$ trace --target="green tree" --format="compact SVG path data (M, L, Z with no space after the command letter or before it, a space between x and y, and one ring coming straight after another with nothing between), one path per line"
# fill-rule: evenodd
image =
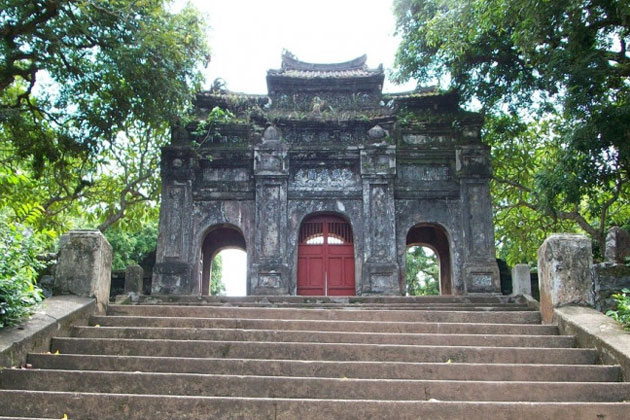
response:
M439 263L436 254L427 248L420 246L412 246L407 249L405 256L406 270L406 293L411 296L432 295L439 295Z
M226 289L222 277L223 264L221 256L219 252L214 258L212 262L211 270L210 287L210 295L214 296L224 293Z
M413 78L422 83L445 83L460 94L463 102L479 101L489 120L515 119L526 126L535 121L542 121L549 126L542 129L549 151L542 150L543 158L534 160L530 185L520 183L515 177L495 178L495 185L502 183L513 188L503 199L510 206L516 189L527 192L531 201L522 201L522 206L544 215L546 220L567 221L589 234L603 253L605 232L612 222L611 209L627 207L629 199L627 182L630 165L630 56L625 46L630 42L630 2L626 0L569 0L562 2L542 0L480 0L470 1L448 0L395 0L398 33L403 37L396 58L398 80ZM510 134L509 130L502 133L504 140ZM525 146L521 139L515 139L516 144Z
M0 0L0 150L0 161L25 178L22 183L10 185L10 193L24 185L32 187L19 193L41 210L44 223L66 224L76 213L89 214L95 227L105 230L138 206L154 205L159 190L156 183L159 147L168 139L168 130L187 109L202 79L201 66L208 58L204 24L197 11L188 6L176 13L169 10L170 1L162 0Z
M44 264L36 258L43 249L43 242L41 236L22 225L8 222L5 211L0 210L0 253L2 257L0 261L0 328L17 323L21 318L30 313L33 306L41 301L43 297L40 289L36 287L37 270L43 268Z
M105 235L108 241L111 245L113 254L112 265L112 270L124 270L129 264L140 264L151 252L156 251L158 231L158 225L157 220L152 220L147 223L137 231L130 231L120 227L116 226L106 231Z

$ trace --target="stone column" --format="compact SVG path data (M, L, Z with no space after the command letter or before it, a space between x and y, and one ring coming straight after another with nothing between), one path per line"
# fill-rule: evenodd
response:
M163 149L161 166L162 178L162 191L160 213L159 232L156 255L156 263L153 271L152 294L199 294L199 284L193 278L193 269L199 254L199 249L193 249L192 229L192 210L193 206L192 195L192 186L196 161L193 155L193 150L187 146L168 146Z
M365 224L364 235L364 259L361 291L365 294L400 294L400 287L398 282L399 268L396 256L396 235L394 189L393 181L396 174L396 147L383 142L366 146L360 151L363 192L363 211Z
M283 144L279 130L272 126L266 129L262 140L262 144L256 147L254 153L254 174L256 186L256 206L254 248L252 254L253 259L250 283L251 294L289 294L289 269L286 249L288 224L287 215L288 165L287 147Z
M56 294L69 294L95 298L100 312L105 312L109 301L111 281L112 247L102 233L97 230L73 230L63 235L60 239L59 251L54 284L54 290Z
M127 266L125 272L124 294L130 293L143 294L143 280L144 270L140 265L136 264L132 264Z
M492 205L489 187L489 182L492 174L489 147L479 144L460 146L456 151L456 171L460 181L460 190L463 207L462 218L462 224L464 228L465 251L464 276L467 293L475 293L500 292L500 277L496 257L492 216Z
M512 295L527 295L531 296L531 275L530 268L528 264L518 264L513 267L512 272Z
M553 308L571 304L593 306L591 267L592 263L591 241L584 235L570 234L553 234L546 239L538 251L538 273L540 293L540 307L544 323L551 323L553 319Z
M620 264L624 264L626 258L630 257L630 234L624 230L618 227L612 227L608 232L606 238L605 260L608 262Z

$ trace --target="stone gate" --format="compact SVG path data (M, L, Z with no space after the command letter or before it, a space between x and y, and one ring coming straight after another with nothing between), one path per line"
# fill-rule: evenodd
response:
M500 288L496 262L489 185L490 173L489 148L480 142L481 116L459 109L457 94L428 89L398 94L382 94L384 68L367 68L365 56L343 63L317 64L302 62L285 51L280 69L267 71L268 95L235 94L218 88L196 95L197 121L173 127L171 144L163 148L160 230L152 293L207 294L212 257L226 247L240 248L247 252L248 294L395 294L404 292L405 252L409 245L425 245L436 251L440 260L441 294L458 294L498 292Z

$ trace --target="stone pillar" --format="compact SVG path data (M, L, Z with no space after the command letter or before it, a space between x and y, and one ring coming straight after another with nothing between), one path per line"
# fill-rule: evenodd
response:
M287 209L288 171L288 149L282 142L280 132L275 127L271 126L265 130L261 144L254 149L254 174L256 186L256 200L255 231L252 270L250 281L250 290L252 294L289 294L289 268L287 260L287 232L288 228Z
M465 252L464 277L467 293L500 293L500 277L496 257L492 216L492 205L489 187L489 182L492 174L489 147L482 145L462 145L456 151L456 171L460 181L460 191L463 205L462 222L464 229Z
M132 264L126 267L125 274L124 293L126 294L130 293L143 294L143 280L144 270L140 265L136 264Z
M571 234L553 234L546 239L538 251L538 273L540 293L540 307L544 323L551 323L553 319L553 308L571 304L593 306L591 267L592 263L591 241L583 235Z
M400 287L398 282L399 268L396 256L396 234L394 188L393 181L396 174L396 147L384 142L364 147L360 153L363 190L363 211L365 224L364 235L364 259L361 290L363 294L400 294Z
M512 272L512 295L527 295L531 296L531 275L530 268L528 264L518 264L513 267Z
M163 187L161 199L159 231L156 255L156 263L153 271L152 294L199 294L199 284L193 277L193 269L199 254L199 249L193 249L192 229L192 210L193 206L192 189L195 161L192 148L186 146L168 146L163 149L161 167Z
M65 234L60 238L58 259L54 284L54 290L56 294L70 294L87 297L92 297L96 299L99 311L104 312L108 306L111 282L112 248L102 233L97 230L74 230Z
M630 257L630 234L624 230L618 227L612 227L608 232L606 238L605 258L607 262L622 264L624 264L626 258Z

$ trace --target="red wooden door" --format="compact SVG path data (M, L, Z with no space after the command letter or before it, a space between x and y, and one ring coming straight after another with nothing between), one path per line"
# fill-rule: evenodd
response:
M341 218L333 216L316 216L303 222L300 231L298 249L298 272L297 295L322 295L345 296L355 294L355 282L353 236L350 224Z

